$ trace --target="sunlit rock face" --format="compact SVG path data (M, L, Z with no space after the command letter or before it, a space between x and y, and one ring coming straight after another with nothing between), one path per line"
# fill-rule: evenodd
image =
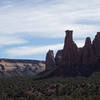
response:
M15 76L26 75L35 75L39 73L44 71L45 69L45 62L44 61L32 60L24 60L10 59L0 59L0 73L1 77L2 75L11 76L17 75Z

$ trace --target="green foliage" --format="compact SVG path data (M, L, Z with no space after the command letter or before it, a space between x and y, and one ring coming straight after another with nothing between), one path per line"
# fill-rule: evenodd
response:
M61 77L57 78L41 79L36 79L36 77L32 76L15 77L11 77L7 78L5 77L1 79L0 80L0 100L100 100L100 80L99 73L95 74L88 78L83 77L67 78L63 78Z

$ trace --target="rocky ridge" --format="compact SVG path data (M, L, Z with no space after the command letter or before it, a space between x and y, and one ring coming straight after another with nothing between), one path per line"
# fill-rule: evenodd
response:
M92 42L91 41L90 37L87 37L85 41L85 45L81 48L78 48L74 41L73 40L73 31L71 30L67 30L66 32L65 30L66 35L64 43L64 47L63 50L59 50L56 55L55 57L55 61L52 62L55 62L54 65L50 65L50 66L55 67L55 63L56 65L56 70L51 74L58 76L88 76L92 74L93 72L98 70L99 68L100 70L100 32L97 32L97 34ZM52 56L54 56L53 54ZM54 57L53 58L54 60ZM49 63L49 60L48 61Z
M34 75L44 71L45 69L45 62L44 61L30 60L24 60L10 59L0 59L0 76L4 75L2 76L6 75L7 76L12 76L17 75L15 76L22 75Z

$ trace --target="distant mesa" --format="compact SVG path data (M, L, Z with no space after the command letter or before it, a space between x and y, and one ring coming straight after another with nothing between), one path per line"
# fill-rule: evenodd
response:
M92 42L90 37L87 37L85 41L85 45L81 48L78 48L76 44L73 40L73 32L72 30L68 30L64 32L66 33L66 37L65 35L64 47L63 50L58 50L57 54L56 54L55 59L54 56L52 52L52 57L49 57L50 59L46 59L46 63L50 61L50 62L53 61L51 62L53 63L48 63L50 64L45 66L47 67L48 66L50 69L56 67L56 70L55 70L51 73L55 76L88 76L92 74L93 72L98 70L99 68L100 70L100 32L97 32L97 34ZM54 59L56 60L54 62ZM50 51L49 52L50 54ZM48 53L47 54L48 56ZM55 65L52 65L53 64ZM52 60L51 59L52 58Z
M7 76L11 77L12 76L16 76L31 75L35 75L39 73L44 71L45 69L45 62L44 61L32 60L26 60L12 59L0 59L0 77Z

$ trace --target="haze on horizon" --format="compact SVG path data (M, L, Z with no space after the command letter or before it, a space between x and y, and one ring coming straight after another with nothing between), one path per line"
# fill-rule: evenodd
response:
M88 36L89 36L93 39L96 33L96 32L100 31L99 24L100 26L100 12L99 14L100 8L100 1L98 0L86 0L82 1L78 0L69 0L71 1L65 0L0 0L0 58L4 58L25 59L39 59L41 60L45 59L46 52L50 49L52 49L56 52L58 49L62 49L63 47L64 38L65 34L64 31L66 30L70 30L70 29L74 31L74 39L76 42L78 46L83 46L84 42L84 39Z

